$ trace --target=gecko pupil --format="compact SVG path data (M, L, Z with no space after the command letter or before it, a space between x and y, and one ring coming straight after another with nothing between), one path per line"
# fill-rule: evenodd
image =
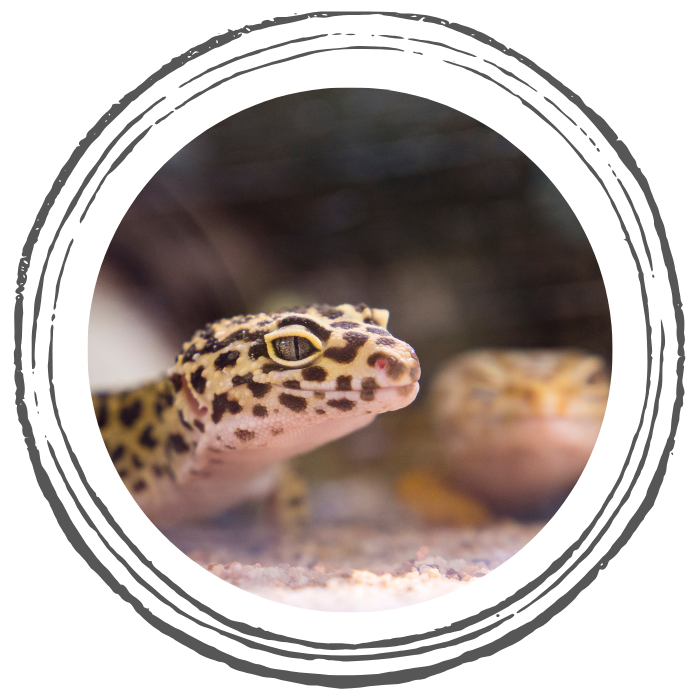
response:
M275 350L279 357L285 360L290 361L302 360L310 356L316 349L306 338L295 336L288 336L276 339L273 343Z

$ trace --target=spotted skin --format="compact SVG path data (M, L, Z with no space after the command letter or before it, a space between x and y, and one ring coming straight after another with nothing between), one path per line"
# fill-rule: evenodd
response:
M93 395L95 413L105 444L119 475L148 516L160 526L204 518L247 500L273 494L280 476L277 464L282 460L307 451L367 425L378 414L410 405L419 390L420 363L413 349L387 332L388 311L346 304L337 306L317 305L269 314L239 316L210 323L186 342L166 378L132 391Z

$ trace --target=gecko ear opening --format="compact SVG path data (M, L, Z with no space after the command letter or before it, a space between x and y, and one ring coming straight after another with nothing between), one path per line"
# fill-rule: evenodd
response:
M207 414L207 410L206 406L200 406L192 391L187 383L187 379L182 382L182 391L187 399L187 403L193 413L198 416L204 416Z

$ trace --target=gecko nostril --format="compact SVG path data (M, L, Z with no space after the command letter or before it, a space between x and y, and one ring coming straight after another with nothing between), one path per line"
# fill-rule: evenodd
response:
M381 358L376 361L375 366L378 370L382 371L386 368L387 364L387 363L386 359Z

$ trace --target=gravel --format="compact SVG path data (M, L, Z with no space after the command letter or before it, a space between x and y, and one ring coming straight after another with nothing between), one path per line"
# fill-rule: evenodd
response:
M390 609L422 602L454 591L487 574L512 556L538 533L544 523L523 524L512 520L496 520L484 526L452 528L412 524L399 524L392 528L350 523L314 525L297 538L281 536L270 528L223 523L172 528L164 532L169 539L191 558L216 576L239 588L271 600L308 609L332 611L365 611Z

